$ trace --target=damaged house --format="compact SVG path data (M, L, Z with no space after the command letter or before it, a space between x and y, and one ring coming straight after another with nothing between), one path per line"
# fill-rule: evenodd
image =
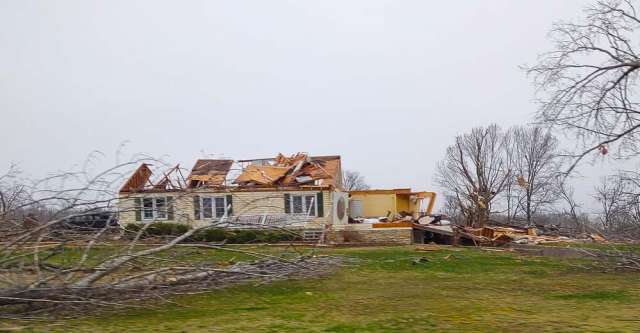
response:
M396 243L407 244L413 241L413 231L419 219L431 213L435 199L435 192L415 192L410 189L373 190L345 192L342 188L341 156L310 156L304 153L298 153L290 156L279 154L273 158L242 160L218 159L199 159L187 175L178 165L166 172L153 173L149 165L143 163L121 188L118 205L119 221L122 225L155 221L182 223L192 226L199 226L215 223L220 226L234 228L283 227L300 230L305 240L320 240L335 243Z
M318 238L326 226L337 224L347 224L348 193L342 191L342 173L340 156L309 156L303 152L290 156L278 155L274 158L245 160L213 159L199 159L186 177L178 166L158 176L154 175L149 166L143 163L121 188L118 205L120 224L141 223L154 220L188 224L192 226L227 221L229 227L279 226L302 229L306 239Z

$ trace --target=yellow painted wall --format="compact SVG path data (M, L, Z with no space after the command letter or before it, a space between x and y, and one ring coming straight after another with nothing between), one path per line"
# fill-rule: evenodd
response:
M396 198L397 206L397 210L398 212L402 211L409 212L411 211L410 204L410 195L397 195Z
M397 214L396 203L396 194L352 194L351 200L361 200L363 207L363 217L381 217L386 216L388 211L391 211L392 214Z

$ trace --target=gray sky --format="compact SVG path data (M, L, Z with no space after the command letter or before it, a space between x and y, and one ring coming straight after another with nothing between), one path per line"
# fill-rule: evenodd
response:
M113 155L122 142L128 141L126 152L164 155L188 168L204 153L242 159L301 151L343 155L343 168L359 170L373 187L411 187L432 190L435 165L455 136L477 126L497 122L504 126L529 123L535 110L532 85L518 66L535 61L536 55L550 48L545 36L554 20L578 18L585 1L532 0L526 1L170 1L50 1L0 0L0 105L1 167L17 161L29 174L37 175L78 164L94 149Z

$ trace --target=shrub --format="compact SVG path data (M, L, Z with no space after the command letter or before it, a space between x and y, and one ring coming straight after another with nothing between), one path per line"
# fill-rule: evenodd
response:
M227 239L229 243L235 244L239 244L254 243L258 237L258 231L252 230L234 230L227 235Z
M220 242L226 240L231 244L264 243L274 243L290 241L298 241L303 238L295 233L278 230L254 230L248 229L234 230L219 228L211 228L198 231L184 241L201 242ZM162 222L153 224L147 228L141 236L142 239L153 237L179 236L188 231L190 227L184 224ZM125 224L125 230L128 237L133 238L144 226L144 224L137 223Z
M189 239L193 241L208 242L220 242L228 238L225 230L220 228L213 228L211 229L207 229L199 231L193 234Z
M160 223L156 223L151 225L146 231L149 235L156 236L179 236L187 232L190 228L188 225L176 223L169 223L164 222Z
M149 226L144 232L141 236L141 238L155 237L164 236L179 236L187 232L190 228L188 225L176 223L169 223L164 222L160 223L155 223ZM125 230L129 237L134 237L144 226L143 224L135 223L130 223L125 226Z

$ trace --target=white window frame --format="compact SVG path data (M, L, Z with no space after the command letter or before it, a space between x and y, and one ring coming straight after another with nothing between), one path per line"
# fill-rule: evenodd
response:
M142 199L141 216L143 221L162 220L167 220L168 216L168 202L167 197L146 197ZM158 209L158 201L164 200L164 205L162 209ZM145 201L151 200L152 204L150 208L145 207ZM147 216L146 212L151 212L151 216Z
M216 220L228 215L229 204L227 200L227 195L221 195L219 196L200 196L200 218L203 220ZM216 205L216 199L224 199L224 210L223 215L219 216L216 211L218 207ZM205 217L205 207L204 203L205 199L210 199L212 204L211 209L211 217Z
M318 210L317 199L316 194L290 194L289 205L289 210L291 214L298 215L307 215L317 217L318 215ZM301 197L302 205L302 213L296 213L294 209L294 197ZM307 202L306 198L311 198L311 202L313 206L313 214L309 214L309 209L311 205L307 206Z

